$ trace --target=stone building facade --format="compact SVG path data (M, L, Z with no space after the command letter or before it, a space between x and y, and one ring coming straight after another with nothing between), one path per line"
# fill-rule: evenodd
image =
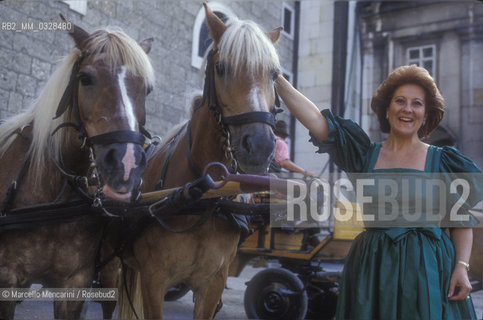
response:
M266 31L283 24L289 32L284 32L277 46L284 72L319 108L331 108L361 124L375 142L383 139L369 106L371 97L380 82L397 66L417 62L430 67L446 101L447 111L441 127L442 135L449 136L460 149L483 168L483 54L483 3L477 0L408 2L382 1L369 2L308 0L299 1L257 0L242 1L218 0L209 2L215 11L225 15L236 14L239 18L254 20ZM156 73L157 85L147 100L148 129L162 136L174 125L189 117L189 107L192 96L202 90L203 76L199 64L194 57L203 18L201 1L193 0L172 1L168 0L80 0L72 2L85 6L69 8L68 1L5 0L0 2L0 22L59 21L58 14L63 13L71 20L89 31L109 25L119 27L135 39L154 38L153 48L150 54ZM71 50L73 43L66 32L14 32L1 29L0 38L0 119L16 114L35 98L53 70L56 61ZM316 155L314 147L308 142L309 136L306 129L285 112L278 116L292 123L292 154L295 162L307 169L319 173L328 161L326 155ZM334 18L340 3L344 3L345 39L335 37L341 26L341 17ZM335 106L334 89L337 85L344 92L343 107ZM344 69L334 68L334 62L345 57ZM345 51L336 53L338 46L345 41Z
M456 145L463 153L475 161L479 167L483 167L483 2L475 0L451 1L351 1L344 7L346 26L345 39L335 39L336 31L335 7L341 2L312 0L301 1L301 16L298 79L298 88L320 108L332 108L336 114L350 118L359 123L370 136L372 141L381 141L386 137L380 133L378 122L370 108L370 101L375 91L384 78L398 66L415 63L429 68L446 101L446 113L438 131L430 135L431 143ZM329 171L327 155L314 155L315 148L308 142L308 131L298 123L296 127L295 161L318 174L324 168ZM335 53L337 41L345 43L346 59L345 68L334 70L344 74L343 80L335 84L333 64L340 53ZM333 87L344 85L344 101L338 107L334 102Z
M445 115L439 129L429 138L434 142L453 143L466 155L473 159L479 166L483 168L483 3L479 1L469 1L417 2L383 2L367 4L360 7L364 64L363 97L362 110L365 115L370 115L370 99L380 82L395 68L401 65L416 64L426 67L434 78L445 100ZM367 122L373 140L382 140L376 117L370 116Z
M149 55L155 70L156 86L147 99L147 129L162 136L173 126L189 117L189 107L193 95L201 92L204 75L191 53L197 49L192 46L199 38L200 26L204 18L202 1L192 0L173 1L169 0L91 0L61 1L5 0L0 2L0 26L6 22L15 22L17 30L21 27L21 23L32 22L35 30L37 22L60 21L59 13L63 13L69 20L90 32L102 27L110 26L120 28L137 41L150 37L154 38L153 46ZM0 33L0 119L12 116L28 106L38 94L54 69L57 61L71 51L73 43L67 32L23 30L17 32L9 30L5 23ZM242 19L253 20L267 31L283 24L284 8L293 8L293 1L240 1L218 0L209 2L214 11L226 16L233 14ZM293 66L293 36L284 32L276 46L285 72L291 74Z

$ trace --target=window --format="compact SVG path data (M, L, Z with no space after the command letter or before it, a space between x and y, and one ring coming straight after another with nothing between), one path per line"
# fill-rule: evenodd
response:
M200 11L199 11L195 20L193 31L192 56L191 63L193 67L200 69L202 65L204 56L212 41L209 35L209 30L205 21L205 14L204 7L201 7ZM210 7L213 12L221 19L226 22L230 16L235 16L230 9L223 5L215 2L210 2Z
M293 39L294 30L294 9L289 6L285 3L283 3L282 10L282 25L284 28L282 34L284 34L291 39Z
M436 72L436 49L435 45L425 45L427 46L412 47L408 48L406 53L407 57L407 61L408 65L415 64L424 68L434 77Z
M67 4L68 4L70 9L83 15L87 14L86 13L87 7L87 0L64 0L63 2Z

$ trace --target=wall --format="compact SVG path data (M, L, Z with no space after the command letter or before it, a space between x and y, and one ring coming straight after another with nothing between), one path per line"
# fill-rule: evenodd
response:
M300 28L298 89L312 101L320 109L330 108L331 94L332 70L333 32L333 16L334 8L333 1L326 1L309 0L301 2L301 23ZM327 154L315 154L316 149L312 144L308 142L309 138L308 130L297 121L296 126L295 157L295 162L304 168L319 174L324 165L328 159Z
M365 95L363 109L370 124L370 134L372 139L376 141L384 139L384 135L380 134L377 121L370 111L370 98L382 80L395 68L406 63L405 52L408 47L429 44L436 44L436 69L435 80L445 100L446 113L441 125L452 133L456 139L457 147L466 155L473 159L479 166L483 168L483 54L483 3L474 1L446 2L405 2L393 3L387 2L367 4L363 16L364 74L363 91Z
M150 54L157 80L154 90L147 98L147 128L157 134L163 135L174 125L189 117L189 105L193 94L201 91L204 77L200 70L191 66L191 55L194 18L202 7L201 1L183 0L179 1L161 0L88 0L85 16L70 10L68 4L58 1L29 1L5 0L0 3L0 22L14 21L19 22L60 21L59 13L63 13L70 20L90 32L100 27L111 26L120 27L129 35L138 41L150 37L154 38L153 47ZM67 32L56 31L26 32L0 31L0 119L12 116L28 106L38 94L55 67L55 63L63 56L68 54L74 45ZM270 30L281 25L282 1L222 1L217 1L228 7L240 18L253 20L261 25L264 30ZM291 70L292 62L293 40L283 36L277 47L280 53L281 61L286 69ZM286 1L292 5L294 1Z

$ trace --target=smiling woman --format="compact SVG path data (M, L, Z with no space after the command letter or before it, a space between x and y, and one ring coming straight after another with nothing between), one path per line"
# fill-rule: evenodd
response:
M469 222L457 224L450 230L451 238L442 232L438 223L423 228L417 227L417 221L409 222L402 227L368 227L354 240L344 268L336 315L336 319L475 319L476 315L469 293L471 289L467 269L471 251L472 233L471 227L477 223L472 216ZM420 141L437 127L444 114L444 101L433 79L425 69L413 65L400 67L393 71L378 89L372 100L371 106L379 119L381 131L389 134L385 141L372 143L364 131L355 122L333 115L330 110L319 111L315 105L296 90L282 76L277 79L278 92L291 112L310 130L313 144L320 148L317 152L327 152L338 167L349 173L389 173L399 175L434 172L441 173L480 172L474 163L452 147L438 147L426 144ZM470 209L482 199L481 182L475 180L471 186L471 194L464 205ZM383 188L381 194L374 194L373 203L377 203L386 196ZM431 195L422 193L417 195L426 201L432 201ZM421 209L420 216L424 218L432 213Z

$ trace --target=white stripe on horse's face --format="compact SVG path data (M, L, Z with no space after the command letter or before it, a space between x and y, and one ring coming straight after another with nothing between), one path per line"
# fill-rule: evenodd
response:
M122 157L122 161L124 168L124 181L128 181L131 171L132 170L136 169L138 166L136 163L134 148L134 144L132 143L128 143L127 145L126 152L123 158Z
M267 111L266 103L264 100L263 92L262 89L255 85L250 89L249 95L252 108L253 106L253 111Z
M118 76L118 80L119 86L121 93L122 103L124 106L126 115L130 129L134 131L136 130L136 118L134 114L133 106L130 98L127 93L126 84L125 85L126 67L122 65L121 70L121 71Z

